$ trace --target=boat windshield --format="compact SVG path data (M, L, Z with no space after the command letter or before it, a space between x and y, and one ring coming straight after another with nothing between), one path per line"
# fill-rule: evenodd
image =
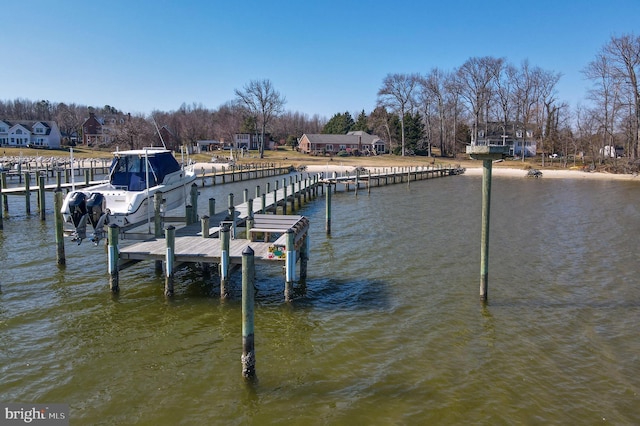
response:
M145 163L145 155L123 155L115 157L110 168L110 183L116 187L125 188L130 191L142 191L147 188L146 179L147 175L147 171ZM151 188L163 182L166 175L180 170L180 165L170 152L162 152L147 156L149 166L148 170L149 186Z

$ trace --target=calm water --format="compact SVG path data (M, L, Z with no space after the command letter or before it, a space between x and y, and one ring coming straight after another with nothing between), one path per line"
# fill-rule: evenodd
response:
M67 267L56 267L51 214L43 224L36 215L25 216L23 198L11 198L11 215L0 232L0 400L7 402L69 403L71 407L71 424L257 424L327 425L508 424L640 424L640 289L638 277L640 210L640 185L630 182L494 178L493 187L488 305L479 302L481 177L459 176L385 187L333 196L332 236L324 235L324 198L307 205L301 213L310 217L312 245L306 293L290 304L283 304L283 276L278 268L257 266L256 347L258 384L248 386L241 377L241 339L240 274L234 276L232 299L220 302L216 275L205 279L196 267L177 272L175 298L163 297L163 277L155 273L151 261L121 272L119 296L109 294L104 247L66 245ZM240 200L245 187L253 195L256 183L265 188L264 180L201 189L200 214L206 214L206 198L215 197L221 211L230 191Z

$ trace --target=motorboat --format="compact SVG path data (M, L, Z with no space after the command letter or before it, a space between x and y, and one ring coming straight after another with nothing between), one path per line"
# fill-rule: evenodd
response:
M71 227L72 241L77 241L79 245L87 235L87 222L94 228L90 240L96 244L104 237L104 227L108 224L115 224L121 227L129 227L142 224L154 217L154 198L156 193L162 193L162 205L165 212L184 205L192 183L197 178L193 165L184 167L180 165L170 150L162 147L150 147L142 149L113 152L114 156L106 181L78 190L73 190L65 197L61 210L65 224Z

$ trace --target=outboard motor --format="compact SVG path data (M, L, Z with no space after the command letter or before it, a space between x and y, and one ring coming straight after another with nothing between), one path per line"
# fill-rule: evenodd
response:
M72 241L77 241L81 245L82 239L86 238L87 207L86 202L86 195L81 192L73 192L68 203L71 218L75 228L75 231L72 236Z
M94 231L91 240L96 246L100 240L104 235L104 225L106 224L108 217L108 212L106 208L106 201L104 197L101 193L92 193L86 202L86 206L88 215L88 219L94 229Z
M100 193L91 193L89 197L86 201L86 209L89 216L89 221L94 228L95 228L101 217L104 214L105 202L104 196Z
M75 227L79 227L78 226L82 218L87 212L86 199L86 195L81 192L73 192L68 203L72 221Z

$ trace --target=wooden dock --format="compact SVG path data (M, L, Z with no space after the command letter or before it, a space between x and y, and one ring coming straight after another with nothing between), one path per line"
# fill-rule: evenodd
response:
M245 233L250 232L251 239L230 239L229 256L231 264L241 264L242 253L249 245L254 250L256 263L271 263L285 260L286 234L289 229L293 229L296 236L294 241L295 247L299 247L309 228L309 223L307 217L295 215L275 215L255 214L253 218L254 222L248 231L246 222L242 223ZM222 256L220 231L219 227L212 228L212 234L207 238L197 235L199 228L193 225L182 229L181 235L177 235L174 254L176 263L206 263L219 264ZM131 265L131 261L150 260L166 260L166 243L165 238L153 239L139 242L120 248L120 270ZM275 237L275 241L270 241L270 237Z
M465 169L458 167L439 165L433 166L398 167L368 170L369 169L358 168L346 174L340 174L334 173L330 176L324 177L323 182L334 185L337 189L338 184L342 185L345 190L349 191L352 185L356 190L362 185L367 187L401 183L408 183L419 180L463 174Z

